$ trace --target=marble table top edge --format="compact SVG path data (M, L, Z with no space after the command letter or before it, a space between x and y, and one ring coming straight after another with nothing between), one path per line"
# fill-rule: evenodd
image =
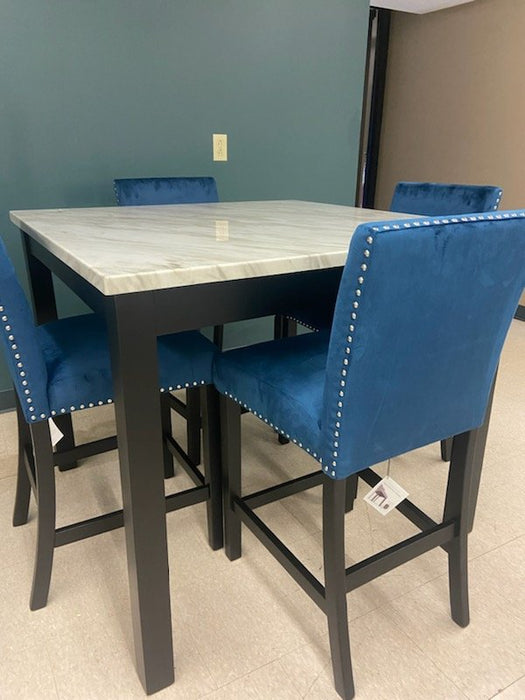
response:
M10 211L11 221L105 295L112 295L328 268L344 265L350 240L355 229L360 223L397 218L392 213L323 203L294 200L265 200L253 202L225 202L209 204L26 210Z

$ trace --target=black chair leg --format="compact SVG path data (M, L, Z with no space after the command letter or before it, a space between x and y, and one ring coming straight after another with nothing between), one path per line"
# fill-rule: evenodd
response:
M469 615L468 571L467 540L467 535L466 533L459 537L455 537L448 547L449 582L451 617L459 626L464 627L468 626L470 620Z
M161 395L161 416L162 432L164 437L172 435L171 408L169 395L165 393ZM167 444L166 439L163 439L163 451L164 473L164 478L167 479L172 477L175 475L174 460Z
M284 337L283 333L283 329L284 317L278 313L274 318L274 339L280 339Z
M213 333L213 343L221 350L223 350L224 342L224 325L218 325L214 326Z
M220 401L221 431L223 478L224 506L224 541L226 554L231 561L241 557L241 521L233 506L235 497L241 497L241 410L239 405L221 394Z
M472 485L476 478L476 472L480 467L477 458L479 438L484 427L458 435L454 439L444 509L443 521L456 520L455 537L446 546L449 564L449 586L451 613L452 619L462 627L469 625L468 570L468 557L467 542L469 527L473 507L473 490Z
M32 455L31 433L22 413L18 398L16 398L18 437L18 462L16 491L13 515L13 526L19 526L27 523L31 491L31 487L26 467L25 458L25 454Z
M63 434L62 438L58 444L56 449L57 453L64 451L72 450L75 446L75 443L72 418L71 414L57 415L53 419L56 425ZM72 461L67 464L59 465L59 471L67 471L78 467L78 461Z
M344 480L332 480L326 477L323 482L323 554L324 558L326 614L327 614L332 665L336 692L345 700L350 700L355 694L352 672L346 596L345 554L344 539L344 521L347 492L347 486Z
M283 337L292 337L297 335L297 321L285 317L283 321Z
M450 462L451 458L453 438L447 438L449 439L442 440L440 444L441 450L441 459L446 462Z
M46 606L50 584L54 550L56 502L55 497L55 484L53 458L48 421L42 421L30 426L33 445L35 464L36 498L38 505L38 515L37 520L38 526L36 551L33 580L30 602L30 610L36 610Z
M210 493L207 505L208 538L211 549L216 550L222 548L223 542L222 478L221 467L221 451L219 395L216 389L212 386L202 387L203 433L203 442L205 482L209 485Z
M353 510L354 502L357 496L358 484L358 473L350 475L345 481L346 485L346 497L345 510L347 513Z
M187 389L186 394L187 447L187 455L190 461L194 465L198 465L201 461L201 417L200 390L199 386Z

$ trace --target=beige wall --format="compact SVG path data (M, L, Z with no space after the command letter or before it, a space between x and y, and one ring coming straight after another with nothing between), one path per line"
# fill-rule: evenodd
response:
M388 208L394 185L399 180L421 180L499 185L503 187L504 194L500 208L525 208L525 0L477 0L469 4L425 15L393 13L377 188L376 207Z

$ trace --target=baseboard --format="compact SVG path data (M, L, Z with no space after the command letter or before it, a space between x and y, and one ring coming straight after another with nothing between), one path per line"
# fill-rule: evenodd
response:
M12 410L15 408L15 400L14 389L4 390L0 391L0 412Z
M516 313L514 317L515 318L522 321L525 321L525 306L523 305L518 305L518 307Z

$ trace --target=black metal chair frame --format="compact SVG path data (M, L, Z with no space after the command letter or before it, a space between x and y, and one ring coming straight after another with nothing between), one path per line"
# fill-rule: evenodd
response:
M396 509L422 531L350 567L345 568L344 522L345 512L351 511L359 477L373 488L382 478L370 468L341 480L331 480L321 470L248 495L241 495L241 413L239 404L221 395L222 448L225 532L225 550L230 561L241 557L241 523L245 524L327 616L334 679L337 692L345 700L353 698L355 693L352 672L346 601L347 593L434 548L442 547L448 556L451 617L461 628L469 624L467 535L472 530L492 397L489 401L485 423L479 428L454 437L442 523L437 523L410 501L404 499ZM322 484L324 585L318 580L255 513L256 508Z
M124 523L122 509L57 528L55 523L56 505L54 467L67 467L81 459L117 448L117 438L114 436L53 452L48 421L42 421L29 425L25 420L17 399L17 408L19 432L18 443L18 477L13 518L13 526L27 524L31 491L34 495L38 508L37 520L38 528L30 608L34 610L44 607L47 603L55 548L122 527ZM170 411L169 406L164 399L162 411L165 464L173 470L171 455L177 457L194 483L194 487L166 496L166 513L201 502L207 502L208 541L212 549L220 549L223 544L222 497L220 459L219 408L218 396L213 386L201 387L203 426L204 472L189 462L171 435Z

